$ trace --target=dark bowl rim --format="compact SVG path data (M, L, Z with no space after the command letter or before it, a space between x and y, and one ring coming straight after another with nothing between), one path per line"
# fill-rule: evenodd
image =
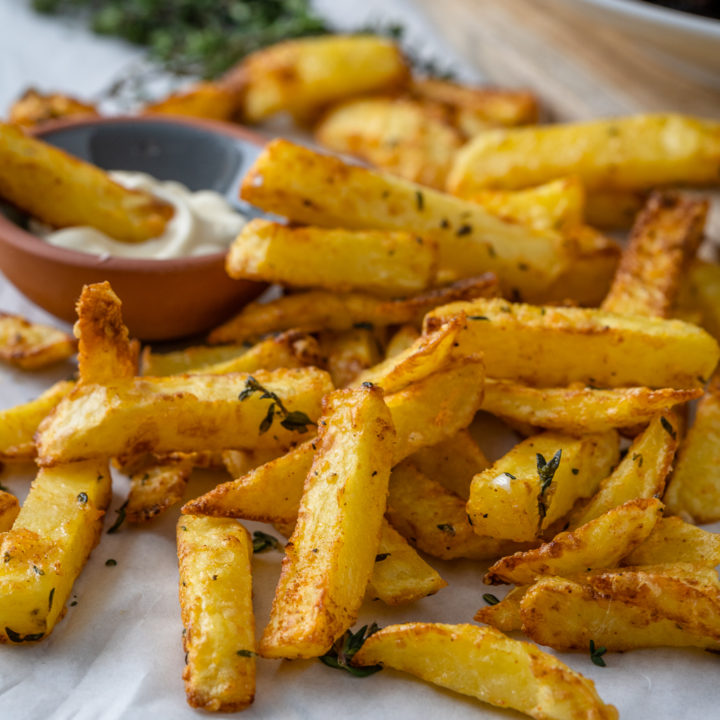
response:
M228 251L188 257L161 259L107 257L54 246L20 227L0 212L0 246L4 243L29 254L66 265L108 271L149 273L188 269L194 266L201 267L223 261ZM62 119L47 122L29 131L31 135L41 138L46 133L64 129L92 125L105 125L135 123L165 123L197 127L219 134L250 142L260 147L267 143L267 138L243 126L202 118L164 114L148 115L122 115L103 117L90 117Z

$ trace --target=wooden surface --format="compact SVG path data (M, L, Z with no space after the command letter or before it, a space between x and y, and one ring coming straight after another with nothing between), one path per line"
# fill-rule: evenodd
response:
M572 120L598 116L658 111L675 111L720 118L720 91L694 82L650 50L642 48L613 29L603 26L583 15L581 9L568 9L568 3L547 0L416 0L417 5L429 18L440 34L494 84L528 87L538 92L556 119Z

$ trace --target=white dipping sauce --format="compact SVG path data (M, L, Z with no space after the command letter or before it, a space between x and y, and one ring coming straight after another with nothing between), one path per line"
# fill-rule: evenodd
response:
M144 190L174 205L174 215L168 222L162 235L143 242L134 243L117 241L94 228L85 226L71 227L56 230L35 221L31 221L31 230L52 245L101 256L154 259L158 260L225 252L248 220L231 206L219 193L207 190L193 193L184 185L171 181L160 181L144 173L120 171L113 171L108 174L114 180L127 188Z

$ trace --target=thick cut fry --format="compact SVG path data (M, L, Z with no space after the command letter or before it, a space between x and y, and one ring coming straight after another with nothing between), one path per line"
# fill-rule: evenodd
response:
M405 86L409 71L397 44L376 35L327 35L319 37L299 39L278 43L249 55L231 74L244 83L243 104L243 118L252 124L281 111L287 111L300 121L306 120L324 106L357 95L395 90Z
M566 577L591 569L615 567L625 557L648 538L662 514L663 504L655 498L633 500L606 513L573 531L562 532L551 541L535 549L505 557L490 567L484 579L485 584L513 583L519 585L530 584L540 577L551 575Z
M420 324L425 314L433 308L451 302L482 297L496 297L498 293L497 281L491 274L458 282L452 285L404 299L386 300L359 293L340 294L323 291L310 291L293 294L265 303L250 303L236 316L213 331L208 338L210 343L236 342L294 328L306 331L330 330L339 331L360 327L385 327L389 325L409 323Z
M423 560L420 556L394 528L385 521L381 526L380 540L373 570L367 589L366 598L379 599L391 606L406 604L436 593L448 585L435 570Z
M480 559L493 559L518 549L518 544L500 539L477 535L468 519L464 501L449 491L440 483L422 474L412 463L404 462L394 468L390 480L387 513L390 523L419 549L432 556L447 560L459 558Z
M5 560L0 566L0 642L16 643L37 641L49 634L62 615L73 585L100 535L103 517L111 495L109 468L106 461L88 461L39 471L12 529L0 536L0 554Z
M467 500L470 492L470 484L474 475L486 469L491 464L467 430L463 430L435 445L417 450L409 459L424 475L438 482L458 497Z
M231 246L226 259L226 271L231 277L257 280L302 288L322 288L339 292L363 292L391 298L420 292L434 286L437 272L438 253L437 245L432 239L407 232L379 230L350 230L313 227L292 227L268 220L254 219L245 226Z
M611 474L603 480L596 494L584 505L573 511L570 517L570 528L576 528L597 518L618 506L637 498L649 498L662 496L666 479L671 470L678 442L679 424L677 418L670 414L657 415L645 430L635 438L624 458Z
M59 93L43 94L32 88L28 88L21 97L11 105L8 116L9 121L13 124L28 128L39 125L48 121L71 116L99 116L97 108L93 105Z
M720 564L720 534L706 531L676 517L669 517L660 519L644 542L622 560L624 565L652 565L682 563L688 563L713 568Z
M702 324L715 338L720 338L720 263L696 262L689 271L690 283L694 298L702 314Z
M184 647L187 654L183 675L188 703L193 707L211 711L234 712L244 709L253 702L255 689L255 641L251 570L252 545L246 530L236 520L182 516L177 525L177 547L180 579L179 594L184 630Z
M321 398L333 388L328 373L312 368L256 372L254 377L243 373L213 376L196 375L161 378L138 378L108 386L90 385L76 388L41 425L37 437L39 463L46 466L88 458L122 456L145 452L167 453L240 448L250 449L288 446L300 439L319 416ZM276 394L282 404L274 397L263 397L265 389Z
M372 330L360 326L349 330L324 333L320 335L320 347L335 387L341 388L349 385L355 381L358 376L368 369L376 365L380 359L380 352L377 339Z
M586 199L585 220L589 225L607 231L628 230L632 225L636 216L641 210L647 199L648 193L644 191L603 191L593 190Z
M678 390L667 388L656 390L642 387L601 390L590 387L534 388L511 381L487 379L482 409L508 421L524 423L537 427L571 433L592 433L603 432L613 428L630 428L649 423L654 416L675 406L700 397L702 392L699 388Z
M146 105L143 109L143 113L156 114L167 114L206 118L222 121L233 121L241 108L242 100L240 92L234 87L229 84L214 82L202 82L193 85L188 89L174 93L159 101Z
M448 190L465 198L484 188L520 189L571 174L579 175L588 190L635 191L654 187L683 184L701 185L716 184L720 159L720 123L674 114L652 114L597 120L587 122L490 131L477 136L458 153L448 180Z
M66 359L74 354L76 344L71 336L53 327L36 323L32 323L19 316L0 312L0 360L25 370L35 370Z
M438 308L426 315L425 328L428 332L455 315L463 313L467 319L467 326L458 336L458 354L482 352L488 377L517 380L532 385L551 387L578 382L602 387L645 386L653 388L696 387L711 374L720 356L720 349L712 337L697 327L680 321L619 315L592 309L560 307L541 307L496 300L479 299L471 302L457 303Z
M330 109L315 128L315 138L319 144L337 152L355 156L410 181L442 190L455 153L463 143L462 135L441 116L429 111L422 103L405 98L375 97L371 98L354 98Z
M15 127L0 123L0 197L10 201L39 220L55 227L80 226L91 226L120 241L140 242L161 234L174 211L172 205L143 191L128 189L111 180L105 172L37 139L27 136Z
M245 178L241 190L242 198L264 210L288 217L292 221L333 228L400 230L433 237L439 245L439 280L445 282L490 271L496 273L503 288L509 292L515 287L531 298L546 289L575 258L576 245L556 231L538 231L530 227L502 220L479 205L393 176L347 163L338 158L324 155L283 140L274 140L267 146Z
M420 334L416 327L411 324L405 324L396 331L388 341L385 350L385 359L389 359L397 355L406 350L419 338Z
M138 369L138 345L130 341L128 330L123 321L121 309L122 303L111 287L109 281L84 286L76 307L78 318L74 326L74 333L78 341L78 356L79 382L83 384L107 384L135 376Z
M260 644L260 651L265 657L306 658L322 655L355 621L371 575L377 554L391 464L394 435L390 414L383 401L380 388L337 391L326 399L317 444L318 450L307 478L295 529L286 548L286 555L268 623Z
M501 601L486 606L477 611L474 617L475 620L489 625L503 632L509 632L518 631L522 629L521 611L521 600L529 586L521 586L511 589Z
M412 674L422 679L496 706L518 710L538 720L617 720L618 714L613 706L604 704L597 694L592 681L573 671L554 657L525 642L510 639L494 628L479 627L467 624L411 623L387 627L370 636L354 657L353 664L362 666L380 664Z
M17 460L30 460L35 457L36 451L33 437L43 419L66 397L70 394L75 385L74 381L61 381L52 386L36 399L29 402L0 412L0 461Z
M635 222L628 246L624 251L612 286L602 305L602 309L611 312L654 317L668 317L679 289L680 281L689 263L693 259L702 240L708 206L707 200L695 200L676 193L653 193Z
M587 651L590 641L611 651L622 651L638 648L664 646L697 647L720 650L720 585L715 571L700 566L686 565L661 565L600 572L583 576L575 581L556 578L544 578L528 589L521 602L522 630L534 641L561 651L570 650Z
M5 532L10 530L20 510L19 500L13 494L0 489L0 532Z
M161 463L153 463L144 468L140 469L131 476L131 484L126 511L126 516L129 523L134 524L139 524L147 522L171 506L181 501L189 478L193 468L193 459L191 455L175 461L165 461Z
M698 404L694 422L680 447L674 472L668 484L664 499L670 513L692 518L695 523L706 523L720 520L720 375L716 374L709 384L705 395Z
M587 435L581 438L549 432L529 438L516 446L486 470L475 476L472 481L467 510L475 532L481 535L518 541L532 541L541 536L542 531L564 516L578 499L591 496L618 460L618 436L612 431L601 435Z

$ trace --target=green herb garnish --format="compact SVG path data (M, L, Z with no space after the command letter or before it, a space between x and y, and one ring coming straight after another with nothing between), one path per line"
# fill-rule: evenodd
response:
M82 492L77 495L77 501L83 504L87 503L88 501L88 497L87 493L83 492Z
M375 556L375 562L380 562L384 560L392 554L390 553L380 553Z
M445 523L443 524L438 524L437 529L447 533L453 537L456 533L454 526L451 524Z
M331 649L319 658L321 662L332 668L344 670L357 677L365 677L382 670L382 665L376 665L365 667L354 667L350 663L355 654L359 651L366 639L381 629L374 623L368 627L366 624L358 632L353 634L349 629L344 635L336 641Z
M420 191L416 191L416 203L418 211L423 211L424 207L424 197L422 192Z
M48 606L48 613L52 608L55 590L53 587L50 591L49 595Z
M7 635L11 642L15 643L32 642L38 641L44 637L44 633L42 632L24 635L19 634L8 627L5 627L5 631Z
M279 540L271 535L258 530L253 533L253 553L257 554L274 549L283 552L283 547Z
M606 663L602 656L607 652L606 647L596 647L594 641L590 639L589 646L590 658L593 664L599 667L606 667Z
M666 417L662 416L660 420L662 426L669 435L675 440L677 439L677 434L671 423L668 421Z
M271 399L265 418L261 422L259 428L260 435L267 432L272 425L275 415L282 417L281 426L290 431L295 431L299 433L307 433L309 425L317 425L303 411L288 411L279 397L273 392L260 385L253 376L249 376L246 382L246 387L238 396L240 401L244 401L257 392L261 393L260 399Z
M107 530L107 534L112 534L116 533L124 522L126 518L126 509L129 502L129 498L115 511L117 515L115 521L111 527Z
M554 455L549 462L545 460L544 456L538 452L536 455L537 469L541 484L537 500L538 504L538 510L541 522L545 518L547 509L545 503L546 494L552 482L561 460L562 450L560 449Z
M489 593L485 593L482 597L487 604L491 606L498 604L501 601L493 594Z
M105 565L109 567L116 566L117 566L117 561L115 560L116 559L110 558L106 560Z
M245 649L241 649L236 652L237 655L243 657L248 657L248 658L257 656L257 653L253 651Z

